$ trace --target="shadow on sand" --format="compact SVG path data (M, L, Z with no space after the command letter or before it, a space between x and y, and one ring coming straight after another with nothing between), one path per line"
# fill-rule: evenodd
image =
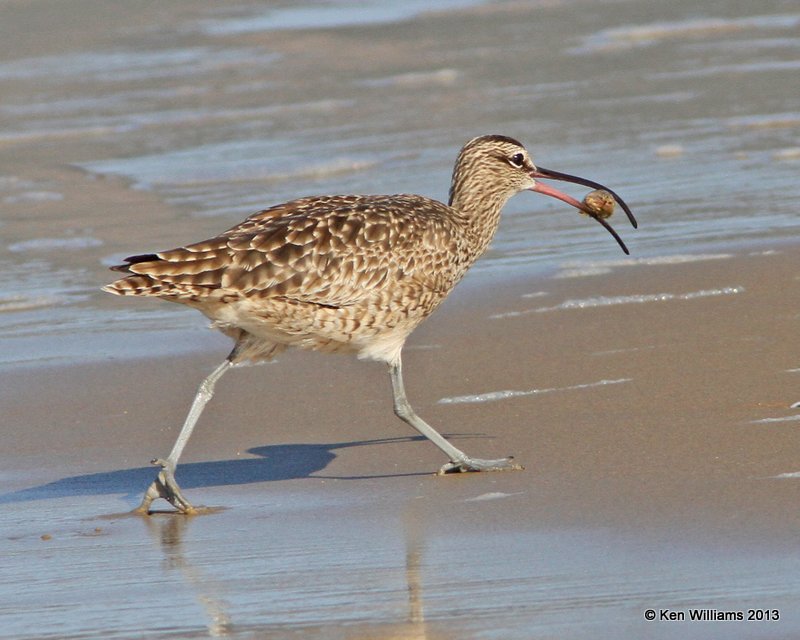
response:
M179 464L178 479L183 489L223 486L306 478L322 470L335 458L337 450L353 447L380 445L426 440L422 435L335 443L271 445L249 449L248 453L259 457ZM0 504L5 504L63 497L120 494L128 498L138 497L154 478L157 471L153 466L141 467L66 477L46 484L0 495ZM355 479L422 474L401 474L349 476L335 476L340 479Z

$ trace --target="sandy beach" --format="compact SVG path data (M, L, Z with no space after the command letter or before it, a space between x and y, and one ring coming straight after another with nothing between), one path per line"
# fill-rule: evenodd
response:
M609 629L641 637L789 637L800 630L796 552L800 466L796 453L799 356L796 351L798 269L795 246L787 246L667 265L627 264L593 276L561 272L547 279L514 281L490 295L465 286L413 336L406 356L409 393L420 413L474 455L515 455L525 471L438 477L431 474L443 462L436 448L412 436L392 414L387 380L381 366L306 353L289 354L275 364L235 371L222 383L185 455L178 477L193 500L222 510L199 518L127 516L154 472L143 463L169 448L198 381L225 355L225 344L208 331L210 348L192 356L136 359L2 374L3 429L15 433L3 455L3 534L10 557L4 565L6 637L26 637L21 626L34 616L51 637L64 610L83 638L113 627L121 638L143 628L149 637L195 637L214 631L236 637L493 637L496 629L526 637L590 637ZM642 618L651 609L779 610L779 621L666 623Z
M799 637L800 379L797 61L799 16L779 0L759 4L575 0L535 3L514 0L423 2L285 3L172 1L0 2L0 548L0 638L12 640L239 638L311 639L454 638L783 640ZM634 231L619 213L611 220L633 253L628 259L597 224L532 193L511 200L492 245L447 302L413 334L403 355L407 392L417 412L473 457L515 456L525 471L436 477L443 456L392 415L389 377L382 366L342 357L290 351L274 364L232 371L221 381L182 458L177 477L189 498L212 513L189 518L167 513L129 516L156 472L147 461L168 453L200 381L226 356L231 345L196 312L154 300L122 300L100 292L120 258L208 238L265 206L310 194L414 192L445 200L455 154L466 139L499 132L523 140L540 165L607 183L628 201L641 223Z

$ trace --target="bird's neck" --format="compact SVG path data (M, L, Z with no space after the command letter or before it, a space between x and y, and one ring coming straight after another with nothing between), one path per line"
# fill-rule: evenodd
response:
M450 192L450 206L459 212L461 221L465 228L465 235L476 258L484 253L492 240L498 228L502 209L510 197L506 193L492 192L485 189L459 189L457 184Z

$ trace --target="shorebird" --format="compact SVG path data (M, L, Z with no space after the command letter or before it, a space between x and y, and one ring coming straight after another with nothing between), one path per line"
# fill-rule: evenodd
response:
M485 460L467 456L416 414L407 398L402 377L401 350L413 329L432 313L487 248L497 229L502 207L514 195L526 189L557 198L595 218L612 234L624 251L629 252L617 234L596 210L539 180L547 177L607 191L621 205L635 228L636 220L620 196L596 182L536 166L524 146L509 136L489 135L471 139L460 151L454 167L447 205L420 195L338 195L301 198L263 210L214 238L171 250L132 256L111 269L129 274L103 288L116 295L155 297L196 308L236 343L227 358L202 381L170 455L151 461L161 468L136 511L147 514L154 499L164 498L183 514L197 512L182 492L174 476L179 458L221 375L238 364L268 362L289 346L326 352L351 352L361 358L388 364L395 414L438 447L449 459L438 473L522 469L512 458Z

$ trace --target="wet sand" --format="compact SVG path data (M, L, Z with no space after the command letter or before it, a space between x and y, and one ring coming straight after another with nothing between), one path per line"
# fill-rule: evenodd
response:
M179 637L374 638L517 637L788 638L800 632L798 561L800 462L797 455L800 352L797 347L799 271L796 245L662 264L633 261L596 275L557 272L546 278L513 280L491 293L467 283L411 338L405 360L408 391L417 411L474 456L515 455L527 468L521 472L434 477L442 458L433 446L414 437L392 414L388 378L380 365L334 356L291 352L274 364L234 371L222 381L186 452L178 476L191 499L222 510L200 518L120 516L135 505L154 471L142 463L170 448L198 382L227 353L225 340L207 331L203 351L170 358L146 357L67 367L37 367L1 373L2 431L12 434L0 454L4 474L2 637ZM645 622L645 610L780 611L778 622Z
M797 144L797 17L778 0L747 6L722 2L699 11L693 2L446 2L432 15L424 2L338 5L172 2L0 2L0 142L0 547L0 638L599 638L792 638L800 636L798 534L800 384ZM287 354L276 364L228 373L186 451L177 475L191 500L220 509L205 517L128 516L155 473L146 460L168 453L199 381L226 355L230 345L194 312L154 301L120 300L99 292L119 257L209 237L266 205L313 193L410 191L444 199L454 155L467 138L492 131L524 140L542 165L606 182L630 202L642 224L636 232L613 218L634 256L629 262L599 226L527 193L510 202L494 245L443 307L413 335L405 355L406 384L417 411L475 457L515 455L525 472L435 478L442 456L392 415L388 376L380 365L304 353ZM644 620L649 610L688 617L700 610L780 619L746 621Z

